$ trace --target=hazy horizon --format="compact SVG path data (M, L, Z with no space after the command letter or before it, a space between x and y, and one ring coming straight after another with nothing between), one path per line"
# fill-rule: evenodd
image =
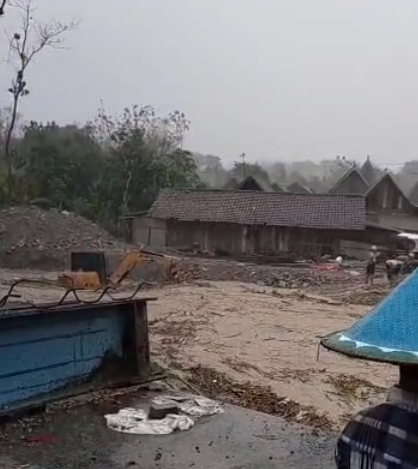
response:
M66 21L76 18L81 20L80 27L65 38L69 50L50 50L41 55L29 71L27 78L31 94L23 100L20 111L25 119L54 120L61 124L85 121L93 117L102 99L107 110L115 113L132 104L151 104L163 114L176 109L185 113L193 125L184 142L190 150L220 156L229 164L245 151L248 162L318 160L342 155L362 162L368 154L376 164L395 170L405 161L418 158L418 140L415 136L415 124L418 120L418 67L414 60L418 42L418 3L414 1L358 0L343 3L332 0L261 0L257 2L246 0L126 0L120 3L96 0L64 2L38 0L38 17ZM7 91L12 71L4 61L0 66L0 106L7 106L9 98ZM18 23L15 13L9 7L0 25L11 32ZM0 41L2 58L7 58L7 45L3 37Z

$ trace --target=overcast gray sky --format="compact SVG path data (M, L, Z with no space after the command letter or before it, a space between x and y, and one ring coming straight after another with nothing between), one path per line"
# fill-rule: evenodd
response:
M47 51L30 70L28 80L32 93L22 104L21 110L26 118L57 121L61 123L86 120L93 116L102 98L108 111L116 112L131 103L154 104L162 113L177 109L184 111L193 123L186 143L191 150L220 155L231 162L245 151L249 160L291 160L331 158L338 154L361 160L367 153L379 164L394 164L418 157L418 0L167 0L37 0L39 17L66 20L76 17L81 20L80 27L67 38L68 51ZM4 62L0 67L0 104L7 104L7 89L10 72ZM16 18L10 12L0 23L10 30Z

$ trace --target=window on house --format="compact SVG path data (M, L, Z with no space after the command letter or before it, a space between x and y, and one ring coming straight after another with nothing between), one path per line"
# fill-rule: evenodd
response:
M403 207L403 200L402 196L399 196L398 201L398 207L397 207L400 211Z

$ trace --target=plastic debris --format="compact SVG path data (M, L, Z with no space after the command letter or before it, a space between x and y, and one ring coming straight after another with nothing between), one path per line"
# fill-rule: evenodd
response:
M216 401L207 398L190 396L184 397L172 395L165 395L163 396L159 396L153 399L153 403L160 405L175 405L183 413L192 417L198 418L223 413L224 411L220 403Z
M200 417L223 413L224 411L219 403L207 398L191 396L184 396L167 395L154 398L151 403L158 405L170 405L175 406L179 409L179 414L167 414L163 419L149 419L147 414L143 409L137 408L127 408L121 409L118 413L104 415L108 428L123 433L143 435L167 435L176 430L184 431L189 429L194 426L195 421Z
M105 417L108 428L123 433L146 435L167 435L171 433L175 430L187 430L193 426L194 422L190 417L183 415L169 414L161 420L149 420L145 411L133 408L126 408L121 410L116 414L111 414L105 415Z

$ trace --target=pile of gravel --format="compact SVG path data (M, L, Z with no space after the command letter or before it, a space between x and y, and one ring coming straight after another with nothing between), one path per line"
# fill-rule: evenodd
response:
M123 250L127 247L125 243L115 238L102 228L87 219L76 214L54 209L44 210L37 207L11 207L0 211L0 268L36 268L44 270L65 268L68 264L69 255L72 250Z

